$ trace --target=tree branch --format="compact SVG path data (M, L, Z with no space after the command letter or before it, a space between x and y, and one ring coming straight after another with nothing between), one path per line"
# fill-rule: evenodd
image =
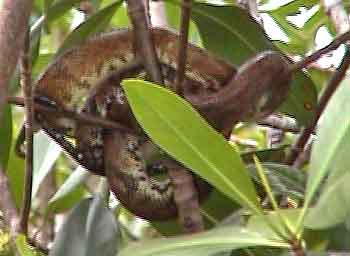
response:
M309 126L305 128L288 154L286 158L286 163L291 164L296 167L299 167L307 161L311 151L311 142L304 153L304 148L309 139L310 135L314 131L319 119L323 112L329 100L343 79L350 64L349 37L349 32L350 24L348 16L342 4L342 1L321 1L327 13L334 25L338 33L342 33L344 31L349 31L334 39L332 43L311 55L298 63L295 64L295 67L300 66L300 67L306 64L311 60L315 57L323 54L332 49L336 49L341 43L345 43L346 51L341 64L332 77L322 95L319 102L314 118Z
M83 124L86 124L98 126L109 129L114 129L119 130L133 134L135 134L135 131L121 124L114 121L109 120L94 115L83 113L77 113L71 110L66 109L62 108L58 109L51 107L45 105L41 103L35 102L34 105L35 111L40 111L49 113L53 113L59 116L70 118ZM7 97L7 102L10 104L14 104L20 106L24 106L24 99L20 97Z
M289 152L286 157L285 164L292 165L304 148L316 126L320 117L322 114L329 100L343 79L350 64L350 53L348 47L347 47L345 55L340 66L330 80L326 88L319 101L314 118L313 119L309 126L304 129L298 139Z
M16 66L19 53L18 49L22 49L23 42L29 16L31 11L32 1L30 0L3 0L0 7L0 61L0 85L0 120L2 120L2 114L3 108L6 103L7 89L8 83Z
M317 60L323 55L331 51L335 50L341 45L345 43L350 40L350 31L345 32L347 33L342 34L337 37L328 45L316 51L310 55L306 57L300 61L293 64L292 64L290 68L291 72L305 68L309 65Z
M133 27L134 39L136 53L139 54L144 64L148 74L150 75L152 81L159 84L163 84L163 80L160 67L156 53L153 41L151 32L149 30L149 26L145 8L144 3L140 0L127 0L128 14L132 23Z
M7 101L8 84L11 78L11 76L16 66L19 55L18 49L22 49L24 37L30 15L32 4L32 0L3 0L0 5L0 61L0 87L0 120L2 120L3 114L3 109ZM15 237L19 231L19 218L17 210L10 192L8 179L0 163L0 206L6 222L9 228L12 242L13 242ZM14 248L16 246L12 243Z
M183 4L181 8L181 16L180 33L178 43L179 45L177 55L177 65L175 85L175 91L178 95L183 96L183 86L182 84L185 76L185 72L187 59L187 47L189 24L190 20L191 8L191 0L182 0Z
M25 181L23 193L23 200L22 207L20 215L20 228L22 233L27 237L28 231L28 224L31 206L32 189L33 177L33 122L34 118L33 99L33 91L31 82L30 51L29 29L26 34L24 45L20 58L21 80L21 84L23 91L25 99L25 136L26 142L25 169Z

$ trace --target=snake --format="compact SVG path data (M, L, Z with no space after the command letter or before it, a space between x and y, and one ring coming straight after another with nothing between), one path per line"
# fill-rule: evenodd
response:
M76 111L78 113L89 112L124 124L137 133L117 131L115 154L118 163L114 170L119 178L117 188L112 189L118 199L128 210L141 217L150 220L165 220L176 216L177 212L173 197L173 188L162 160L165 153L154 144L142 130L133 116L120 83L121 79L129 77L148 78L144 68L134 51L134 36L131 30L125 29L98 35L66 51L54 60L37 79L34 90L35 99L59 109L63 108ZM292 77L288 69L289 63L283 55L275 52L264 52L250 59L238 68L194 45L188 43L183 96L217 131L228 137L234 124L243 120L252 120L266 116L276 109L286 97ZM103 134L108 131L100 127L91 125L83 125L72 119L41 112L36 114L36 120L40 127L51 137L76 161L94 174L105 175ZM174 82L177 66L178 34L165 29L153 28L151 31L165 86L171 89ZM208 183L196 176L195 181L200 201L205 200L210 190ZM120 71L117 81L109 77L109 87L102 90L97 89L98 84L116 71ZM92 104L85 104L94 95Z

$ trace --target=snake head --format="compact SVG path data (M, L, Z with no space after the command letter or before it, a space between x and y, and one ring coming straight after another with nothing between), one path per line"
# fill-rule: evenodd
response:
M276 52L268 51L257 55L254 59L250 60L243 65L235 78L235 83L239 84L243 80L248 81L246 85L247 87L248 95L247 102L249 99L251 103L247 103L249 109L250 107L251 117L255 120L260 119L270 114L283 103L288 94L292 78L292 74L289 68L290 63L288 61L282 54ZM250 113L246 116L249 118Z

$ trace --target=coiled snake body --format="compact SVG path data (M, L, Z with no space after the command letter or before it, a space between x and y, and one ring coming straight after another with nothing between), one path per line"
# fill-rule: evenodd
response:
M248 63L237 71L234 67L194 46L189 44L184 85L184 96L207 120L215 128L227 136L235 122L256 115L262 116L268 114L277 107L286 95L290 79L287 69L288 65L282 56L272 53L264 54ZM132 115L118 81L111 80L112 86L96 92L92 106L86 103L99 82L112 72L131 66L120 78L138 76L148 79L141 64L132 65L136 59L133 48L133 33L126 30L100 35L66 52L54 61L39 78L36 83L35 92L36 97L58 108L62 107L80 112L87 111L118 121L143 134ZM159 162L151 160L160 152L153 143L144 135L137 135L119 131L118 146L114 157L118 158L118 166L115 170L118 174L120 186L113 190L124 205L134 213L147 219L166 219L177 214L172 195L172 186L167 176L160 178L156 177L166 167ZM81 125L73 120L43 113L37 113L37 119L43 129L66 149L75 160L94 173L104 176L103 143L103 129L89 125ZM177 35L166 30L152 29L153 39L166 85L171 87L175 79L177 44ZM203 180L196 178L200 198L204 198L208 191L208 187ZM262 76L271 70L280 76L263 78ZM251 75L259 78L256 88L252 88ZM76 143L71 143L64 137L72 137ZM259 62L262 69L256 67Z

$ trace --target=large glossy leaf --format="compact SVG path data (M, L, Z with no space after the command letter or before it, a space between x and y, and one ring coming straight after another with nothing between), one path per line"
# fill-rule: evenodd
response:
M11 108L9 105L5 105L3 109L2 115L0 115L2 118L0 121L0 165L6 170L10 152L12 139L12 115Z
M231 227L221 227L210 231L188 236L184 236L175 238L159 239L147 242L136 243L127 247L120 252L119 256L127 256L131 255L136 256L183 256L189 255L190 256L199 256L214 255L218 253L235 249L259 246L282 247L288 247L288 245L272 234L263 236L256 232L248 229L233 226Z
M347 172L331 184L323 191L319 200L315 208L310 209L309 213L306 217L305 222L305 226L309 228L316 229L323 229L331 227L339 224L349 219L350 215L350 200L349 193L350 173L348 169Z
M344 175L344 173L349 171L350 161L348 154L350 150L350 103L349 99L350 93L350 88L348 85L349 80L345 80L335 93L328 104L324 112L323 119L317 132L318 139L314 143L311 155L309 173L306 194L306 208L310 202L321 183L324 177L331 173L327 183L330 184L337 181L339 177Z
M34 174L33 181L32 195L34 199L41 183L49 172L51 171L52 167L59 155L61 151L60 147L54 142L49 139L44 133L41 132L34 135L34 146L33 151L34 155L33 174Z
M125 80L123 83L127 97L136 118L146 132L155 142L172 156L212 184L220 191L237 202L254 210L258 210L257 196L253 185L246 172L245 168L239 155L232 146L227 143L224 138L208 125L205 121L186 101L164 88L148 82L136 80Z
M234 6L218 6L199 3L193 4L192 17L198 28L204 46L210 51L237 66L241 65L247 59L253 57L258 53L267 50L276 50L260 26L250 18L246 11ZM291 115L298 119L300 123L304 124L308 123L313 113L312 111L317 99L316 92L312 81L301 71L295 75L289 96L280 110Z
M113 215L104 205L102 199L98 197L84 200L76 206L66 218L64 223L56 236L51 250L49 256L84 256L107 255L116 255L117 249L118 228Z
M89 35L97 33L102 31L109 23L118 8L121 5L122 1L118 1L113 3L97 12L90 17L85 21L77 28L69 34L69 35L65 40L56 55L58 55L68 48L80 43L84 41Z

